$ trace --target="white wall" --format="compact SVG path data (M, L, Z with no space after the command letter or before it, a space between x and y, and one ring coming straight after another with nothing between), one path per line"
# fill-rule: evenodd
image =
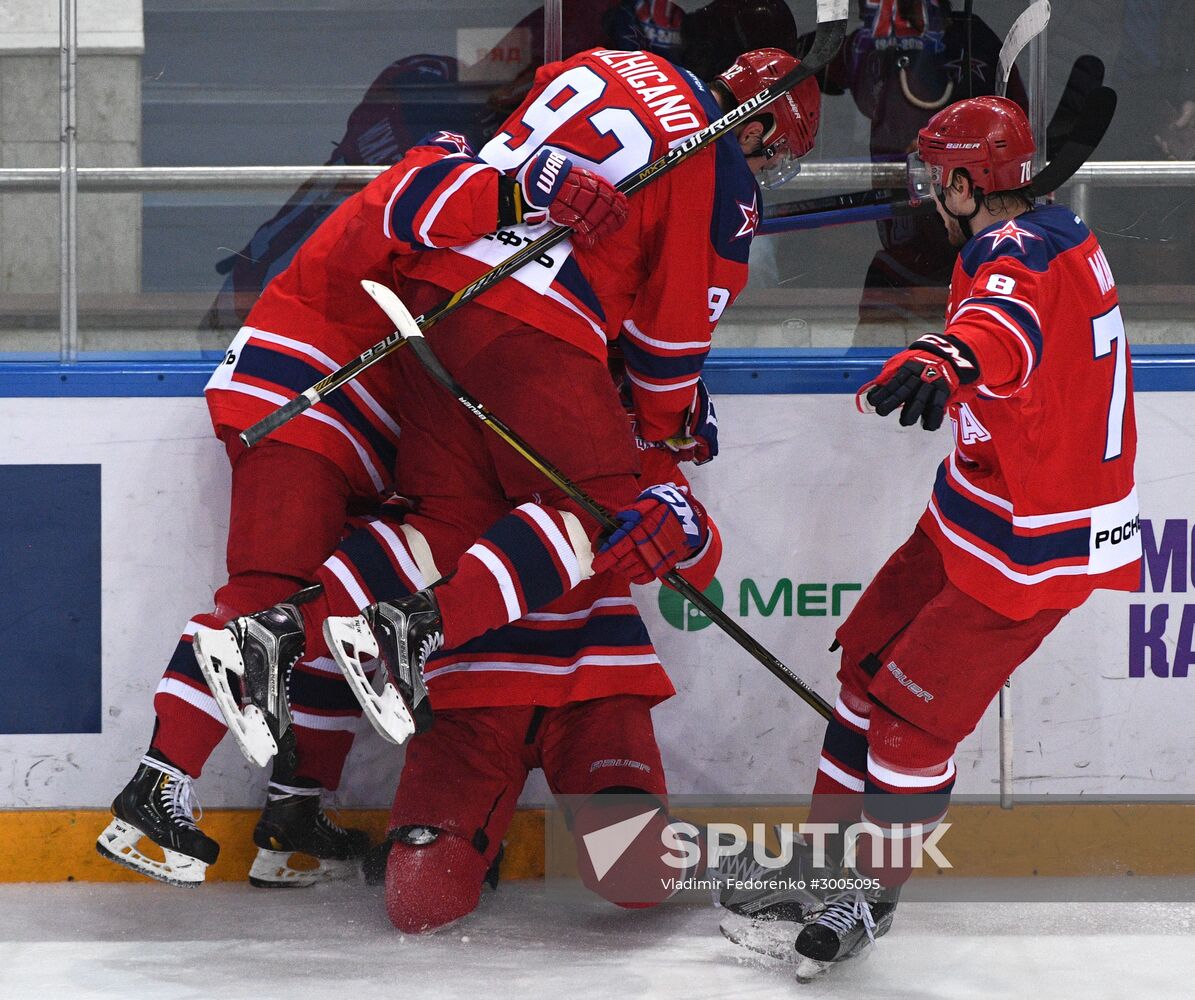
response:
M98 807L107 803L132 772L153 727L152 693L185 620L206 607L221 574L227 509L227 472L222 450L212 437L202 399L0 399L0 461L7 463L102 462L103 582L103 733L98 735L0 736L0 807ZM767 596L779 576L798 582L865 582L908 533L924 504L936 463L948 444L945 433L932 436L856 414L849 395L724 397L719 403L724 453L696 474L698 488L723 528L727 554L720 573L728 610L737 615L739 580L753 577ZM1169 647L1176 643L1185 594L1104 594L1070 616L1015 679L1019 792L1104 796L1195 794L1189 678L1128 678L1128 605L1170 603ZM817 716L715 628L682 633L664 621L652 586L639 592L646 619L681 694L657 710L657 725L674 792L790 793L808 790L823 727ZM1195 456L1187 395L1151 393L1137 396L1142 448L1138 469L1144 517L1195 521ZM760 616L753 610L743 624L824 696L833 699L835 658L826 652L838 618ZM401 759L365 727L349 761L340 804L387 804ZM253 770L225 740L199 783L200 800L207 806L257 805L265 773ZM959 792L990 793L997 789L996 725L992 711L959 753ZM542 782L529 785L528 802L542 795Z

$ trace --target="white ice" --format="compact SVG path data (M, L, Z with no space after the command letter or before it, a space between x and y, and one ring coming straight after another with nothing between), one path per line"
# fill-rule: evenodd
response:
M7 1000L367 1000L427 998L486 1000L659 997L674 1000L842 997L859 1000L1102 1000L1190 998L1195 990L1195 903L902 903L894 929L868 959L836 969L820 983L798 986L785 965L747 954L718 935L718 912L702 904L675 904L652 911L620 911L594 898L566 899L536 883L507 884L484 896L479 912L434 935L402 937L387 922L378 891L355 883L329 884L306 890L266 891L222 883L189 890L155 885L0 885L0 998Z

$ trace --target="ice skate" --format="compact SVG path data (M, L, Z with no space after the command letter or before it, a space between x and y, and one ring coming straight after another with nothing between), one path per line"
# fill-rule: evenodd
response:
M891 928L900 888L871 890L854 888L829 895L821 913L803 928L796 942L797 963L796 976L799 982L808 982L820 976L833 965L857 957Z
M325 637L333 656L374 728L392 743L400 744L413 734L429 729L432 723L432 712L423 680L423 668L429 656L443 645L442 621L432 590L425 590L395 601L378 603L366 608L361 617L329 617L324 624ZM366 673L365 661L379 656L387 666L380 690L376 689Z
M196 658L230 732L247 759L256 766L265 766L279 751L280 742L291 724L286 684L289 671L305 650L305 638L299 605L314 595L318 588L312 587L302 591L290 600L252 615L232 620L223 629L198 628L193 639ZM238 678L241 697L234 690L232 676Z
M751 951L788 962L796 960L795 942L805 923L822 907L821 897L808 888L814 875L811 846L799 835L793 841L793 858L781 868L763 866L747 853L722 858L718 872L720 884L719 901L725 912L719 930L730 941Z
M249 883L260 888L306 887L325 880L353 877L370 845L368 835L362 830L341 828L323 810L320 799L321 788L312 782L294 778L293 783L285 784L272 780L269 785L267 803L254 830L253 838L258 851L249 874ZM295 867L292 863L295 853L314 860L317 866Z
M192 779L176 768L160 753L151 749L143 758L133 778L112 803L113 819L98 838L96 848L100 855L158 881L177 886L199 886L204 880L207 867L216 861L220 845L199 831L193 816L198 807L193 794ZM155 860L137 848L143 837L160 848L164 860Z

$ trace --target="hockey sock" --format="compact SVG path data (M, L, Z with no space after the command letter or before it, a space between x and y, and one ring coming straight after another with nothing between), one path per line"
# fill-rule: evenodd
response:
M592 548L578 518L572 513L532 503L523 504L494 524L460 559L454 572L434 590L443 621L444 645L453 649L485 632L517 620L556 599L592 575Z
M862 805L861 793L864 789L867 759L870 704L863 699L843 690L836 701L833 715L827 726L815 781L809 821L813 823L849 824L859 819Z
M150 748L163 754L181 770L192 778L198 778L205 763L227 731L220 710L203 677L193 652L192 639L195 629L200 626L220 628L226 621L216 615L204 614L195 617L186 628L155 692L154 707L158 718Z
M913 856L919 844L929 842L933 832L945 817L955 779L955 766L952 758L943 763L923 768L898 767L884 762L869 753L864 801L863 820L879 828L884 837L860 836L857 847L857 868L861 874L873 876L886 888L902 885L911 875L913 866L924 863L924 859Z
M354 615L373 602L406 596L433 583L439 576L424 536L412 527L380 518L367 518L339 544L336 550L317 571L316 580L324 588L316 598L299 606L305 628L306 654L292 671L289 688L298 759L298 772L330 790L337 789L345 759L352 745L360 706L329 653L323 631L325 617Z

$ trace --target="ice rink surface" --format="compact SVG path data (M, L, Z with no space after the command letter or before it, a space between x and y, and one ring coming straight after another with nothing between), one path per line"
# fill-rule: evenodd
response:
M821 982L799 986L786 965L746 953L717 934L719 912L697 903L668 905L653 911L620 911L594 898L568 898L537 883L512 883L484 896L479 912L431 936L400 936L388 924L378 891L355 883L326 884L309 890L267 891L222 883L187 891L153 884L72 884L0 885L0 996L6 1000L379 1000L386 998L466 998L472 1000L657 997L678 1000L706 998L839 997L861 1000L1102 1000L1190 998L1195 990L1195 903L907 903L900 908L893 930L867 959L834 970Z

